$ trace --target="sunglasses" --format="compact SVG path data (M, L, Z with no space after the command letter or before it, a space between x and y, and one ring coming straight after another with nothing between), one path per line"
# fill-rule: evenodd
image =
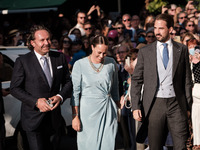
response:
M180 35L187 33L185 32L181 32Z
M125 21L130 21L132 19L125 19L122 21L127 22Z
M83 28L86 30L91 30L93 28L90 27L88 28Z
M170 33L170 35L176 35L176 33Z
M66 40L65 41L64 39L63 44L70 44L70 41Z
M194 24L190 24L188 25L189 27L193 26L194 28Z
M147 36L147 38L155 38L155 36Z
M116 29L124 29L124 27L119 27Z
M179 17L179 19L184 19L185 18L186 20L187 16L183 17Z

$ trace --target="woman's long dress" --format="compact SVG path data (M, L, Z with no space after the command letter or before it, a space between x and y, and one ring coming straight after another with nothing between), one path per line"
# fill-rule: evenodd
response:
M73 67L72 75L73 89L72 106L80 106L80 118L82 127L80 132L77 133L78 150L114 150L116 133L117 133L117 107L114 101L119 101L118 86L118 73L115 61L111 58L107 57L104 58L104 65L102 70L98 73L94 71L90 64L88 57L86 57L77 61ZM93 64L98 68L101 64Z

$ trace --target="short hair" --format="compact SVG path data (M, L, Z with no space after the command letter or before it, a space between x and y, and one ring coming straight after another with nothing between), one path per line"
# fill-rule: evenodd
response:
M35 25L30 28L30 33L27 39L27 43L28 47L30 50L34 50L34 48L31 43L32 40L35 40L35 33L40 30L46 30L49 34L51 38L51 33L49 29L42 25Z
M91 46L92 44L95 48L97 46L95 45L102 44L108 45L109 43L108 39L104 36L102 35L98 35L94 37L91 43Z
M168 14L160 14L158 15L157 15L155 20L161 20L165 21L168 28L173 27L174 23L174 21L172 17L173 16L171 16Z

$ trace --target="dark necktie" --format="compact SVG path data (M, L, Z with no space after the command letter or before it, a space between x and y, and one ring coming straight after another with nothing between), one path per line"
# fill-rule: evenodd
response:
M51 88L52 83L52 79L50 71L50 68L46 57L44 56L41 57L41 58L44 62L43 66L43 70L47 79L49 85Z
M164 46L163 51L163 63L166 70L168 64L169 58L168 48L167 45L169 44L166 43L161 44Z

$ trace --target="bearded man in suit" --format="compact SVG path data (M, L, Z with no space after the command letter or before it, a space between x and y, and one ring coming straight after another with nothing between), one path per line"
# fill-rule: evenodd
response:
M72 89L72 85L70 75L64 55L62 53L50 51L50 46L51 44L50 37L51 39L50 32L46 27L38 25L34 25L30 30L30 35L28 39L28 46L31 52L17 58L14 66L12 79L11 82L11 94L15 97L22 102L21 111L21 117L22 127L25 131L28 139L30 150L37 150L56 149L59 144L58 136L57 138L56 134L60 131L62 125L62 121L61 110L60 105L66 98L71 96ZM47 100L51 100L50 105ZM54 142L50 141L55 138Z
M138 59L137 64L132 77L131 88L131 94L133 114L134 118L139 122L137 137L137 142L143 143L148 134L148 138L150 149L155 150L161 150L165 142L168 131L169 130L171 134L175 150L181 150L186 149L186 142L188 133L187 118L191 108L192 100L192 85L191 72L189 62L188 50L187 47L179 43L175 42L169 37L173 29L173 18L167 14L161 14L156 17L154 28L154 32L157 39L154 43L148 45L139 50ZM143 86L143 93L141 99L141 90Z

